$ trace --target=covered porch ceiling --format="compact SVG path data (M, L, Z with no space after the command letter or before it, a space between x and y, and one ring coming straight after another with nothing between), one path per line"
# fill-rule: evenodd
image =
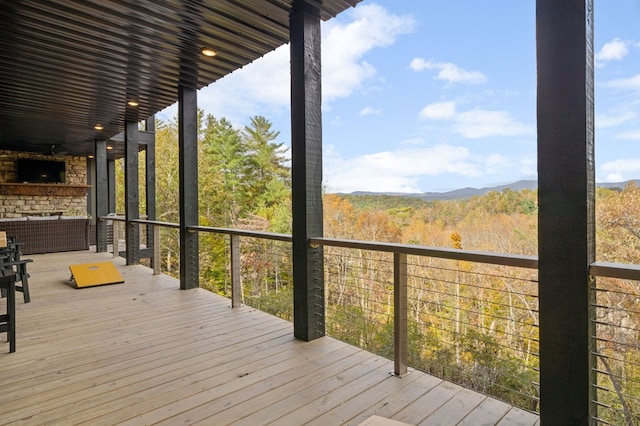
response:
M5 0L0 9L0 149L37 152L46 154L64 152L74 155L88 155L94 152L94 140L107 140L124 131L125 121L142 121L177 101L178 85L201 88L248 64L289 41L289 16L297 0L170 0L159 2L152 0L119 1L99 0L54 0L43 2L36 0ZM307 4L318 9L323 20L330 19L361 0L306 0ZM121 156L124 144L116 142L112 155ZM202 48L212 49L217 55L211 57L203 55ZM139 105L127 105L132 101Z

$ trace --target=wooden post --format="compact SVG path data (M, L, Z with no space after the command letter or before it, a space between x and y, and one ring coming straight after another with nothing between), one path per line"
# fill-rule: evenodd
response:
M538 76L537 97L539 209L539 295L540 329L540 411L542 424L559 425L591 424L595 411L594 335L593 314L594 292L590 291L589 268L595 257L594 105L593 52L593 0L558 1L554 0L537 0L537 68Z
M290 19L291 91L292 150L292 193L293 249L294 311L294 334L296 338L307 341L323 336L325 332L323 257L322 247L310 247L308 243L309 238L323 236L322 199L322 134L321 111L321 53L320 20L318 12L303 0L294 1Z
M199 288L199 257L198 234L187 230L188 226L198 225L198 169L197 164L198 160L197 145L197 93L195 88L181 85L178 89L179 153L179 178L180 226L179 230L180 236L180 285L181 289Z
M243 299L241 276L240 240L240 236L231 234L230 237L231 270L231 278L232 286L231 291L232 307L238 307L242 305Z
M408 375L408 329L407 325L408 317L407 313L408 309L407 294L407 255L400 253L394 253L394 375L401 377Z
M139 159L138 150L139 137L138 132L138 123L128 120L125 124L125 212L126 219L125 226L126 262L127 265L139 264L140 256L140 239L139 224L129 222L140 218L139 207L139 176L138 163Z
M96 235L96 252L107 252L107 222L98 218L105 216L109 213L108 208L108 186L107 163L107 158L106 141L95 140L95 168L96 172L95 187L95 191L96 207L95 211Z

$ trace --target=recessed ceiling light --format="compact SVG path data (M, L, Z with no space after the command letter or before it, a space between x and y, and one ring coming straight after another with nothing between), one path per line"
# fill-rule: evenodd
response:
M113 148L113 146L109 145L105 148L108 150L112 150Z
M89 160L90 159L93 159L94 157L94 155L88 155Z
M212 49L208 48L202 48L201 53L206 56L211 57L213 57L217 55L217 52Z
M94 127L95 130L102 130L105 128L100 124L96 124Z
M130 100L127 102L127 106L128 105L132 107L137 107L139 104L140 103L135 100Z

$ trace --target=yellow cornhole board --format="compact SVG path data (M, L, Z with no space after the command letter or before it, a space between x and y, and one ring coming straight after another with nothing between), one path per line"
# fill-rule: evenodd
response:
M112 262L98 262L96 263L91 263L71 265L69 266L71 273L71 280L74 280L77 288L111 284L124 283L124 280L121 275Z

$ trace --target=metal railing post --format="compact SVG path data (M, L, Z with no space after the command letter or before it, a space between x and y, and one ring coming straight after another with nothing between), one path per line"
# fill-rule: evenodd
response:
M231 261L231 279L232 285L231 292L232 308L242 306L242 296L241 273L240 250L240 235L230 235Z
M152 225L153 233L153 257L152 261L153 265L153 274L157 275L161 274L161 256L160 233L160 226L156 225Z
M113 258L115 258L119 257L119 250L118 221L113 219L112 224L112 231L113 235L112 239L113 241L112 245L113 249Z
M402 377L408 374L408 345L407 308L408 304L407 299L407 255L395 252L394 255L394 374L395 376Z

